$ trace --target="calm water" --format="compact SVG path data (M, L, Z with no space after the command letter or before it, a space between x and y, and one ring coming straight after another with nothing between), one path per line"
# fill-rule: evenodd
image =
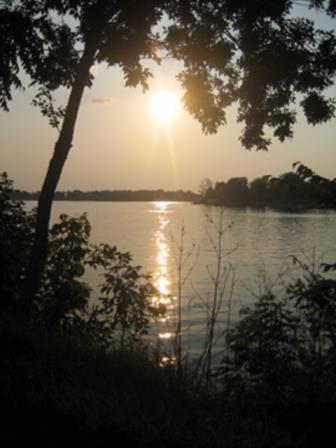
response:
M184 341L189 351L194 352L200 349L205 322L205 305L208 299L212 297L213 281L217 258L215 252L221 208L195 205L189 203L147 202L55 202L53 208L52 222L63 212L76 217L86 211L92 227L92 242L102 242L117 246L120 251L130 251L133 255L134 262L143 266L145 272L151 272L155 283L161 294L158 300L165 300L169 295L177 297L177 260L181 245L181 230L184 226L183 251L184 262L182 272L185 279L182 290L183 318L185 334ZM226 208L223 212L223 243L224 266L230 267L223 299L224 312L220 319L226 319L225 308L230 302L232 306L232 319L236 318L240 307L255 300L253 293L258 293L260 279L266 276L268 283L280 284L281 273L287 278L296 273L290 255L297 256L306 263L322 259L326 262L336 262L336 213L327 211L312 211L305 213L287 213L271 210L237 209ZM161 323L161 339L168 338L174 327L174 317L176 313L176 300L174 301L170 317L165 323ZM94 284L99 284L100 279L93 273L90 279Z

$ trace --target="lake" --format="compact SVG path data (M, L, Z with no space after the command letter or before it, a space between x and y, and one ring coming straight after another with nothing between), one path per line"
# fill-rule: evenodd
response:
M75 217L86 211L92 227L91 240L95 243L102 242L117 246L120 251L131 251L135 263L143 266L144 272L151 272L160 294L159 301L169 301L171 309L168 319L160 323L159 333L162 340L167 342L175 329L178 285L178 260L181 253L183 260L182 272L183 286L181 291L184 340L185 349L192 354L198 353L202 346L207 303L212 299L216 274L219 227L222 215L222 265L225 270L221 283L227 282L223 293L223 313L219 316L222 323L227 321L229 306L231 320L236 319L241 306L252 303L265 286L281 290L283 283L298 274L298 268L293 265L291 256L297 256L305 263L336 262L336 211L285 212L268 209L240 209L215 207L178 202L55 202L53 206L52 223L63 212ZM95 272L88 276L91 283L96 286L102 281ZM184 236L181 240L182 227ZM29 202L29 208L34 204ZM221 343L219 338L217 348Z

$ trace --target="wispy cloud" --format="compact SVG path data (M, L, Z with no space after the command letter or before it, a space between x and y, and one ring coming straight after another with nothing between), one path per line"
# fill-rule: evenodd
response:
M89 97L88 100L89 103L98 104L106 104L114 102L112 97L100 97L102 98L96 97Z
M85 101L86 104L90 105L90 104L94 105L98 105L107 106L114 104L120 100L116 97L112 96L105 97L103 95L102 97L90 96L86 96Z

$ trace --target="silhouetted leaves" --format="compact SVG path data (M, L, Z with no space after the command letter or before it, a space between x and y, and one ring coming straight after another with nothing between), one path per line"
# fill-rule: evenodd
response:
M150 277L141 272L141 267L132 265L132 257L130 253L122 253L115 248L105 244L97 246L90 244L89 240L91 228L85 213L76 219L62 214L49 231L49 246L46 267L41 280L41 284L33 304L32 314L33 319L41 322L48 327L63 326L79 329L105 345L129 347L140 342L142 336L147 332L151 318L165 312L164 308L157 309L152 304L151 299L156 292L150 281ZM13 185L4 172L0 184L0 257L1 261L0 282L0 307L21 312L21 290L23 286L26 265L33 238L35 212L26 212L22 202L12 200ZM88 274L88 269L96 269L104 280L99 288L98 297L91 297L91 290L84 276Z
M168 28L167 39L171 56L183 61L187 69L181 79L184 87L191 99L195 95L194 103L185 95L186 108L201 122L205 132L215 132L219 126L225 123L224 109L233 102L238 102L238 120L245 124L241 139L242 145L249 149L253 148L267 150L271 142L266 131L267 127L274 129L273 133L275 137L282 141L293 136L293 126L296 120L296 110L292 108L299 93L305 96L302 105L310 123L314 123L328 120L333 116L334 110L332 102L328 100L312 103L311 97L321 96L321 92L333 83L335 78L335 37L333 33L316 29L313 22L303 17L293 19L291 12L294 2L286 0L274 2L250 2L246 0L234 2L228 0L221 2L189 2L183 8L170 6L169 13L173 22ZM203 77L202 83L192 90L186 80L196 77ZM313 6L331 12L324 2ZM212 105L211 113L202 111L207 103ZM203 97L205 105L198 100L198 96ZM222 88L218 90L218 83L222 82Z
M302 103L303 108L308 121L310 123L314 125L327 121L333 117L335 112L335 101L327 100L320 95L315 92L313 92L303 100Z
M48 117L50 126L59 129L60 123L64 116L65 112L63 108L59 107L55 107L54 103L55 101L52 96L49 90L41 87L38 93L33 100L32 103L34 106L38 106L44 116Z
M295 103L299 100L309 123L316 124L329 120L334 116L335 106L333 101L324 96L324 91L334 83L336 70L336 39L333 32L317 29L313 21L303 17L292 17L294 0L280 0L273 2L262 0L252 3L248 0L234 1L166 1L148 0L142 3L131 0L117 2L96 0L88 2L78 0L46 1L22 0L18 2L2 2L0 10L2 65L0 69L0 106L7 110L12 88L22 88L19 66L31 77L33 83L53 91L60 86L72 87L83 47L89 44L96 48L94 62L105 62L109 65L122 67L126 86L142 86L145 91L151 72L144 64L145 57L160 63L161 58L170 57L182 62L184 67L178 76L184 90L183 102L186 108L201 124L205 133L213 133L226 122L226 110L233 102L238 104L238 120L245 125L240 140L247 149L253 148L267 150L272 141L266 128L272 128L274 137L282 141L292 137L296 116ZM307 7L315 8L333 17L335 13L335 2L313 0L305 2ZM163 31L154 34L154 27L159 24L164 14L168 20L163 23ZM34 103L39 105L38 98ZM46 110L42 103L42 111Z
M25 210L21 201L12 201L11 196L13 189L13 184L5 172L0 175L0 274L0 308L8 308L13 310L19 308L20 295L24 277L25 265L30 250L33 233L33 228L35 219L34 214Z
M275 415L279 416L292 408L290 419L300 419L295 414L303 411L307 400L316 412L324 399L333 407L335 398L332 383L335 379L336 370L336 279L326 277L313 266L308 266L296 258L296 263L301 269L301 274L282 291L276 294L271 291L265 291L253 306L242 308L241 317L228 334L226 351L220 371L226 393L236 399L254 397L259 406L269 406L270 411L276 405ZM302 422L303 427L309 426L309 422ZM313 425L319 427L318 419Z

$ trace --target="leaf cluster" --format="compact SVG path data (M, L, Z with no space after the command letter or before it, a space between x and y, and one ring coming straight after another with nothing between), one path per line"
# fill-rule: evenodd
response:
M142 336L146 334L151 320L158 313L164 313L164 309L157 310L150 301L156 292L150 280L150 276L142 273L141 267L132 265L132 257L130 253L123 253L106 244L92 245L89 240L91 227L85 213L77 218L62 214L49 231L49 244L47 261L38 292L33 305L33 319L41 322L48 327L58 326L80 330L105 345L130 346L140 342ZM3 172L0 183L0 259L1 263L0 290L1 301L0 308L20 312L21 294L25 276L25 271L32 243L35 218L35 211L27 212L23 203L11 199L13 184ZM94 296L87 280L95 269L103 279L98 295Z
M293 262L301 268L301 276L288 285L283 292L277 295L270 291L265 291L254 306L244 308L241 312L241 318L229 333L227 341L227 351L223 360L221 371L224 386L230 395L240 394L244 391L252 391L265 397L272 401L276 397L283 405L288 406L293 397L304 400L304 395L309 384L314 384L314 393L319 394L321 390L330 383L330 378L335 378L336 356L336 280L332 277L326 277L322 271L306 264L294 257ZM328 265L331 271L334 266Z
M185 66L177 76L184 90L183 101L186 109L200 122L205 133L215 133L226 121L226 109L234 103L238 106L237 120L245 125L240 139L243 147L267 150L271 142L269 129L280 142L292 137L297 112L296 105L300 104L308 122L315 125L331 119L335 113L335 102L324 93L335 82L336 66L336 39L334 31L319 30L311 19L293 16L294 0L280 0L276 2L240 0L203 1L195 0L183 1L89 0L21 0L16 2L3 1L0 8L0 24L2 65L0 69L0 106L7 111L12 88L22 88L20 68L30 76L32 83L52 91L61 86L72 87L76 71L80 69L79 61L84 48L91 46L94 50L94 62L122 68L126 86L134 87L140 84L145 91L148 87L148 80L152 75L146 64L147 59L159 62L163 58L173 58ZM336 14L334 1L311 0L304 3L307 7L317 9L332 17ZM92 84L93 75L87 81L87 85Z
M12 201L11 197L13 190L13 183L8 177L6 172L0 174L0 265L1 307L12 307L15 309L19 303L23 278L25 269L24 260L28 260L33 233L35 219L34 214L25 210L21 201Z
M292 136L296 117L295 103L300 103L309 123L316 124L330 119L334 116L335 104L333 100L325 97L323 92L334 83L336 70L335 36L333 32L317 29L312 21L303 17L293 18L292 9L295 2L287 0L272 2L261 0L257 2L223 0L219 2L206 2L190 1L187 5L172 6L168 13L173 24L167 27L167 45L169 53L175 58L182 61L187 68L178 76L185 90L183 99L187 110L201 122L205 132L213 133L226 121L225 108L234 103L238 103L238 120L245 125L240 139L243 147L265 150L270 146L271 139L266 133L267 128L273 129L273 136L282 141ZM320 2L313 5L330 13L333 6Z

